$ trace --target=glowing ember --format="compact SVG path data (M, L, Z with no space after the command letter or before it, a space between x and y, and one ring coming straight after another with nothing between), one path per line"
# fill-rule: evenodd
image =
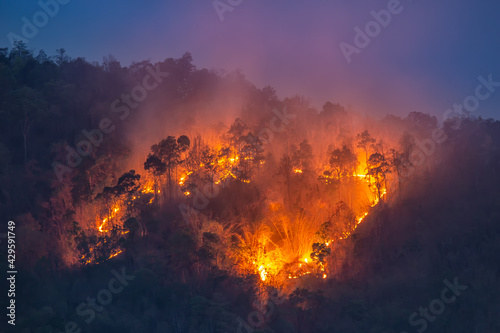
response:
M107 258L110 259L117 256L124 251L122 250L119 251L109 256L111 257Z
M265 281L267 276L267 273L265 269L264 270L264 266L261 265L259 268L260 276L262 281Z
M108 222L108 217L107 217L103 219L98 228L98 231L102 233L106 232L110 231L108 230L103 229L104 225ZM111 210L111 214L109 216L110 219L114 218L120 210L120 207L115 205Z
M363 220L368 214L367 212L362 215L364 216L359 217L357 220L357 224L361 223Z
M99 232L107 232L107 230L104 230L102 229L107 220L107 218L106 218L102 220L102 222L98 228Z
M187 177L193 173L194 172L187 172L186 174L182 175L179 181L179 185L182 186L183 186ZM200 167L202 167L201 164Z

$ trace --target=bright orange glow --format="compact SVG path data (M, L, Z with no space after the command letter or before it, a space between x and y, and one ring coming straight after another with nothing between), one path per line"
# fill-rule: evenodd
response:
M153 186L154 188L154 181L155 180L151 179L150 180L146 182L146 183L140 191L145 194L148 193L154 193Z
M278 202L270 202L269 207L270 214L277 214L279 222L273 221L271 228L283 238L281 243L271 242L271 234L259 234L257 230L254 235L257 242L252 246L253 252L258 254L253 261L253 272L259 276L262 283L268 285L272 285L279 281L279 273L286 272L285 279L295 279L311 275L324 279L328 277L326 268L327 262L316 261L308 257L313 251L313 243L317 243L315 236L317 229L310 229L308 221L300 221L284 220L284 211L280 210L281 206ZM355 216L353 226L349 229L343 230L337 238L324 241L323 246L329 247L334 243L349 238L356 228L369 214L368 209L377 205L380 200L374 187L375 179L360 172L355 172L352 176L367 185L369 206ZM387 191L385 187L380 188L381 199L386 195ZM317 209L324 209L329 206L320 202ZM293 172L300 175L303 171L296 167ZM361 165L362 170L367 169Z
M179 181L179 185L182 186L183 186L187 177L193 173L194 172L187 172L186 174L182 175ZM200 167L202 167L201 164Z
M110 259L117 256L118 255L123 252L123 250L119 250L119 251L109 256L111 257L107 258Z
M348 219L339 215L330 221L334 226L320 234L320 228L334 211L326 196L311 203L312 207L308 213L291 213L286 200L281 194L268 197L266 216L251 225L246 225L235 233L239 240L238 250L227 249L228 255L236 261L234 272L239 275L253 275L259 278L262 284L275 286L282 284L289 279L301 279L307 276L325 280L334 270L330 269L331 259L330 254L338 248L342 241L350 237L360 223L364 221L370 211L387 193L385 182L381 185L380 179L368 174L366 163L362 157L359 165L348 172L332 170L329 166L320 166L318 169L325 184L334 184L340 188L333 198L333 203L342 200L356 191L362 194L361 199L349 197L348 207L349 211ZM252 182L259 174L259 165L266 163L238 150L240 148L217 144L209 147L210 157L203 157L203 163L198 160L194 163L182 165L177 169L180 175L175 181L180 187L175 187L177 194L187 199L192 193L186 189L192 186L220 185L225 188L233 179L246 183ZM97 230L101 233L108 233L112 226L121 226L128 213L129 202L124 199L111 207L106 215L97 217ZM159 188L168 193L164 176L155 178L149 174L142 182L138 194L133 196L131 200L137 200L143 194L161 193ZM305 173L301 167L294 167L291 172L298 175ZM118 249L108 257L114 258L121 253L122 249ZM156 195L149 198L149 204L161 199ZM297 183L303 180L302 176L291 177ZM250 167L255 168L249 172Z
M107 221L107 218L104 218L102 221L102 222L98 228L99 232L107 232L107 230L104 230L102 229L104 225Z
M120 210L120 208L117 203L111 210L111 214L109 216L110 219L113 219L117 214ZM107 217L103 219L98 228L98 231L102 233L107 232L109 231L104 229L103 230L104 225L108 222L108 218Z
M267 276L267 273L264 267L264 266L261 265L259 268L260 276L262 281L265 281Z

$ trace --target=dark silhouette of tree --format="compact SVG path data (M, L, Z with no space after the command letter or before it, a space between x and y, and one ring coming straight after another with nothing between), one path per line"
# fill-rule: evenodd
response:
M368 161L368 156L369 152L372 148L376 141L374 138L373 139L367 129L361 133L356 136L357 146L357 148L364 149L362 150L366 153L365 154L366 161Z
M342 178L347 178L353 175L355 171L358 164L357 156L351 149L346 146L343 146L342 149L336 149L330 152L329 157L329 164L333 175L335 179L339 180Z
M386 188L386 175L391 172L389 163L388 163L383 155L378 153L374 153L376 154L372 154L368 160L367 166L368 170L367 175L375 179L375 185L377 192L377 197L380 201L381 197L381 190L383 187Z
M163 169L163 165L165 165L165 172L167 179L167 187L170 200L173 196L173 182L172 180L177 167L182 161L181 154L189 148L190 142L187 136L183 135L176 140L174 136L169 136L151 147L152 153L148 156L148 160L146 161L145 168L151 168L159 175Z
M398 179L398 193L399 193L401 189L401 185L402 177L407 172L408 166L407 162L404 157L404 154L394 149L390 149L390 159L389 163L392 168L393 171L395 172Z
M405 131L399 141L399 144L403 158L409 161L410 156L415 146L415 140L413 136L409 133Z
M117 195L126 195L130 196L134 194L139 190L140 186L139 182L141 177L140 175L135 173L135 170L131 170L125 173L118 179L118 183L115 187L115 191Z
M257 169L257 173L259 171L261 162L264 158L263 154L264 150L262 142L257 136L251 133L249 133L239 139L242 141L240 159L240 178L243 180L250 180L254 169Z
M291 193L291 180L293 169L293 167L291 159L288 155L286 155L281 158L278 171L278 174L284 177L284 182L286 189L287 196L289 209L291 209L292 204Z
M10 92L6 97L3 107L8 110L10 115L15 118L16 127L21 131L23 140L24 162L25 166L28 159L28 153L30 134L35 123L40 122L43 118L47 116L47 105L40 92L25 86Z
M227 133L226 136L225 140L226 140L228 144L234 147L238 150L240 150L240 146L244 141L245 135L246 135L248 131L248 127L245 123L244 121L239 118L236 118L234 122L231 124L230 128Z
M420 112L413 111L408 114L407 120L410 124L410 130L414 132L418 133L419 136L425 137L430 135L434 129L438 127L438 122L436 117L431 115Z
M153 189L155 198L157 197L158 189L158 187L161 181L160 178L163 174L164 175L167 169L166 163L161 160L160 158L155 155L151 154L149 154L144 164L144 169L147 171L151 172L153 174L154 184Z
M113 207L119 202L123 202L127 210L132 201L134 196L138 196L139 195L138 191L140 187L139 183L141 176L135 173L135 170L131 170L123 174L118 180L116 185L111 187L104 187L102 191L97 195L95 199L99 201L102 201L107 209L107 215L108 221L113 227L115 222L112 217L113 215Z
M56 50L57 54L54 58L57 65L61 66L61 65L70 61L72 59L66 54L66 50L64 48L60 48Z
M312 147L306 139L299 144L298 150L296 147L292 147L291 162L294 168L302 170L302 172L313 172L312 160L313 162L313 154Z
M103 61L102 66L104 70L105 71L111 73L117 74L121 74L121 73L123 69L120 63L116 58L116 57L110 54L107 56L103 57Z

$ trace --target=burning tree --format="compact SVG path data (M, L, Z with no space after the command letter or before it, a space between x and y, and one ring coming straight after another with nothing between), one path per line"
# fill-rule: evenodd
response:
M336 180L352 176L355 172L356 168L358 164L358 160L356 155L351 149L344 145L341 149L336 149L330 152L329 157L329 165L331 169L331 173Z
M158 184L160 183L162 175L166 172L167 168L166 167L166 163L164 162L158 157L152 154L149 154L144 164L144 169L151 172L153 176L153 192L156 199L156 197L158 192Z
M368 157L369 149L371 149L376 142L374 138L373 139L367 129L361 133L356 136L357 145L357 149L358 148L362 149L365 153L365 160L368 161Z
M278 171L278 175L280 175L284 177L284 184L285 184L289 207L290 209L292 204L291 193L291 178L293 170L293 166L290 158L288 155L284 155L280 161L279 169Z
M163 174L165 174L167 178L167 187L170 200L173 196L173 176L176 174L177 168L183 161L181 158L182 154L190 147L190 141L188 137L183 135L176 140L174 136L169 136L151 147L151 152L146 161L144 166L146 170L152 170L153 174L157 177Z
M250 180L255 168L258 172L261 164L264 160L263 152L264 150L262 142L259 137L258 137L252 133L248 133L247 135L241 137L242 142L241 151L241 159L240 164L242 168L242 179L246 180Z
M375 179L375 184L377 191L377 201L379 201L384 193L386 188L386 175L391 172L389 163L386 161L385 156L379 153L375 153L370 156L367 163L367 168L368 170L367 175Z
M305 172L309 173L313 171L312 165L313 155L312 147L306 139L300 143L298 148L294 146L292 146L291 162L294 168L294 173L301 174Z

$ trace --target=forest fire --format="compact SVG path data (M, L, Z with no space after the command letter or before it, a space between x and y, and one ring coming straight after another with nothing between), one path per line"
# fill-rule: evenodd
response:
M289 279L297 279L303 276L314 276L325 280L328 276L328 258L339 242L348 238L369 213L368 208L376 206L387 193L386 162L374 153L366 160L366 141L371 142L369 136L365 133L359 136L358 152L345 146L341 149L331 149L328 153L330 158L320 166L321 173L311 167L311 146L305 141L300 144L290 158L284 157L278 167L278 175L283 178L286 190L283 197L269 204L269 212L255 228L248 228L234 234L240 240L237 253L233 248L223 249L237 264L236 274L256 274L263 284L278 285ZM199 189L204 187L224 189L231 181L250 185L258 179L261 169L267 167L263 144L237 120L219 142L208 144L197 137L192 144L186 136L170 137L154 145L144 164L145 174L143 179L132 170L122 176L114 188L105 188L101 196L105 205L100 210L105 212L97 226L97 232L107 237L117 234L125 238L130 231L124 221L137 216L133 207L139 205L165 202L182 197L188 205L200 195ZM325 200L330 197L339 202L331 207L325 202L319 203L317 208L312 207L308 215L296 215L290 203L290 187L295 186L300 191L299 183L316 176L323 188ZM366 198L351 206L343 202L340 190L362 192ZM105 257L112 259L124 251L119 246ZM93 262L88 254L85 258L86 265ZM104 246L102 241L88 251ZM314 219L310 214L318 215Z
M103 229L104 225L109 221L107 220L113 219L120 210L120 206L116 205L110 210L110 212L109 216L103 219L101 224L99 225L98 230L100 232L107 232L110 230L105 230Z
M327 277L327 273L325 273L325 263L321 262L317 262L315 266L309 258L309 253L313 252L313 244L310 244L308 254L298 261L298 265L288 271L288 279L296 279L302 276L309 275L314 271L316 275L321 276L321 278L326 279ZM328 248L336 242L346 239L354 232L356 228L364 219L370 213L365 212L357 217L356 218L356 224L351 230L343 232L341 236L337 239L331 239L324 242L324 246ZM267 258L263 256L262 261L253 262L259 273L262 282L267 284L266 280L269 281L268 277L269 273L264 269L270 265ZM376 195L373 195L371 207L376 206L380 200L384 197L387 192L384 187L381 198L377 198ZM281 268L275 269L278 273L287 264L282 260L278 260L274 262L274 266L276 266L276 262L284 262ZM369 183L369 176L364 176L359 178L366 178L366 182ZM276 253L282 253L281 249Z
M210 68L197 68L189 52L177 59L135 61L129 53L126 66L109 53L100 63L80 55L68 55L62 45L55 56L26 47L25 41L17 40L15 26L8 35L13 48L0 48L0 137L0 205L4 218L5 254L10 273L23 272L20 279L10 276L11 304L22 332L90 331L101 332L322 332L409 331L416 325L436 331L498 331L498 262L494 255L500 251L500 122L482 117L497 110L499 79L495 73L479 76L475 92L456 103L466 109L448 108L444 114L402 113L404 109L438 110L444 97L457 97L450 85L440 92L427 88L434 79L421 74L415 82L411 77L413 61L393 61L351 78L339 59L325 54L332 50L316 30L308 42L282 38L270 48L261 46L263 39L230 34L209 45L206 36L222 36L220 27L210 31L210 17L187 29L163 29L165 6L135 6L131 16L147 7L157 12L154 31L188 46L201 40L211 47L204 60L219 62ZM316 25L330 35L334 24L336 41L342 39L342 20L348 35L354 23L344 19L331 20L331 13L370 12L379 16L379 26L391 8L370 10L369 3L319 8L314 18L330 18L329 23ZM267 4L237 12L224 26L251 27L284 11L262 11ZM292 80L283 84L272 78L286 68L298 68ZM298 19L295 11L310 4L284 6L290 27ZM405 43L410 35L419 24L400 26ZM172 8L199 18L204 9ZM432 322L417 308L422 304L439 319ZM295 47L309 54L303 57L281 52ZM448 299L428 302L446 287ZM158 33L148 36L137 33L145 42L158 40ZM474 74L463 60L458 69ZM25 15L19 6L12 11L18 17ZM247 52L236 45L266 52ZM318 56L329 60L327 66L316 60ZM43 47L42 33L34 46ZM228 64L243 71L219 68ZM87 48L93 60L100 55ZM278 87L264 86L267 82L278 82ZM292 31L302 39L308 34ZM400 78L386 79L391 72ZM132 21L142 30L140 19ZM62 6L59 15L69 14ZM114 17L104 15L109 24Z

